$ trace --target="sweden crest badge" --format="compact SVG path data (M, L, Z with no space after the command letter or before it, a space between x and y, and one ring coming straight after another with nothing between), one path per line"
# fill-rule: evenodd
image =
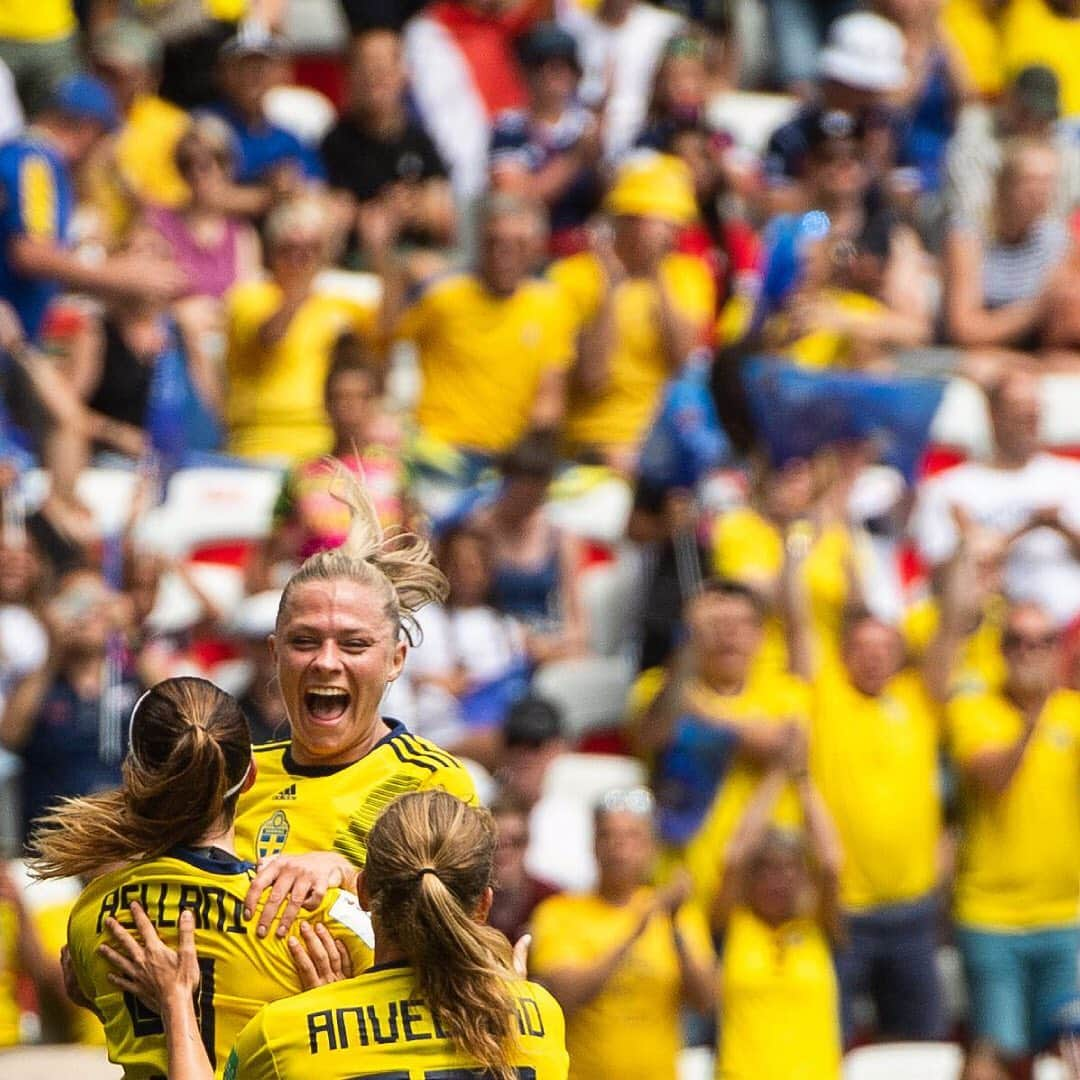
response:
M290 831L290 826L286 813L282 810L277 810L260 826L256 840L257 859L261 860L278 855L283 849Z

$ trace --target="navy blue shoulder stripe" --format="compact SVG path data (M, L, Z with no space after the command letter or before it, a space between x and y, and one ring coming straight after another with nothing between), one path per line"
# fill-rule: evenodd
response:
M431 744L421 741L411 734L406 735L402 734L402 740L411 753L434 761L446 768L453 768L457 764L452 757Z
M405 753L403 749L399 746L400 739L393 739L387 743L391 748L400 761L404 764L409 764L424 768L433 773L438 771L438 767L430 762L413 758Z

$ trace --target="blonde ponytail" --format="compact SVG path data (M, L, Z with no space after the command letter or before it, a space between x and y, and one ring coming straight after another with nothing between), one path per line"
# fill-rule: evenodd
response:
M453 1044L499 1080L512 1080L517 1034L511 985L516 978L509 944L502 934L476 920L475 912L491 882L496 833L493 819L486 811L473 808L445 792L434 790L406 795L395 801L376 821L369 839L365 879L373 909L415 970L419 993Z
M383 595L386 614L397 630L403 626L411 638L416 633L415 612L429 602L446 600L449 590L447 580L435 564L431 546L424 538L405 530L385 531L380 523L376 509L362 480L339 461L330 458L335 470L332 493L348 507L351 520L347 536L338 548L316 554L307 559L290 579L283 592L278 610L278 626L282 623L293 589L309 581L353 580L377 589Z

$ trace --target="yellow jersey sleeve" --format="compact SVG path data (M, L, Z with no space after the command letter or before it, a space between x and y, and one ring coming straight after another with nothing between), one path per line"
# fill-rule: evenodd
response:
M20 198L20 214L25 235L34 239L56 239L58 228L58 195L55 179L49 162L42 154L28 154L21 163L19 184Z
M256 335L263 324L273 313L280 301L280 289L275 283L258 281L240 284L232 289L226 297L226 321L230 364L235 365L239 359L255 351Z
M574 911L563 897L557 896L543 902L535 909L529 929L532 937L529 955L529 970L540 975L550 970L581 963L583 959L578 943L581 939L580 931L574 932Z
M564 308L575 333L594 317L599 307L603 286L603 276L595 256L590 253L583 253L556 261L548 270L548 277L559 290Z
M716 292L713 278L703 261L693 256L674 254L665 259L660 271L674 307L684 317L693 321L703 328L714 319L716 304Z
M1016 720L992 695L962 695L953 699L947 707L946 722L949 749L954 760L961 766L966 766L979 754L985 751L1003 749L1014 743L1020 732Z

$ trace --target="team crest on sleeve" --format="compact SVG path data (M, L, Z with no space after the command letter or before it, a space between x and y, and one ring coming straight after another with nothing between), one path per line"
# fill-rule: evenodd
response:
M256 839L256 848L257 858L261 860L278 855L283 849L289 835L290 825L286 813L282 810L276 810L259 828Z

